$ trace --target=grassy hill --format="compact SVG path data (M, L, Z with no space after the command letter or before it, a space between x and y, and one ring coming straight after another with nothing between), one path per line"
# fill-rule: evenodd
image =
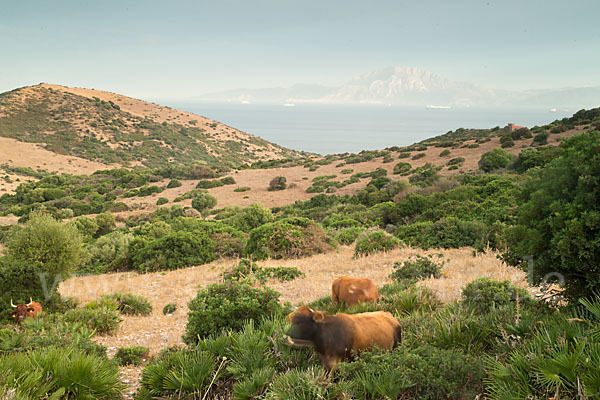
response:
M56 85L40 84L0 94L0 137L12 138L22 142L42 144L45 149L55 153L74 156L107 164L154 167L164 166L170 163L185 165L200 162L219 169L236 167L260 160L296 157L297 153L207 118L111 93L96 90L71 88Z

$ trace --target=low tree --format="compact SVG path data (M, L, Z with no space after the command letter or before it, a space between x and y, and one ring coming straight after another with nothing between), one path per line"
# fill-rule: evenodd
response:
M562 142L560 155L548 163L538 175L530 180L524 190L525 203L520 209L518 225L510 231L509 245L511 250L504 257L512 264L524 264L523 259L531 255L534 263L534 279L538 282L551 273L563 275L568 295L574 298L588 296L600 289L600 133L593 131L589 133L577 135Z
M217 203L217 199L213 196L206 192L200 192L193 198L191 204L194 209L201 213L205 211L215 207Z
M506 151L499 148L495 148L490 151L483 154L478 164L480 169L486 172L490 172L494 170L506 167L512 159L512 155Z
M268 190L271 191L283 190L287 188L286 178L283 176L277 176L270 181L269 185Z

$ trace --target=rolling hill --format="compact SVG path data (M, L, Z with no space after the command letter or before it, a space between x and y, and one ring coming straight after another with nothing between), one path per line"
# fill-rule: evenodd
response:
M219 169L227 169L260 160L298 156L297 152L287 149L208 118L180 111L120 95L91 89L72 88L42 83L0 94L0 136L22 142L37 144L49 151L107 165L159 167L171 163L186 165L200 162Z

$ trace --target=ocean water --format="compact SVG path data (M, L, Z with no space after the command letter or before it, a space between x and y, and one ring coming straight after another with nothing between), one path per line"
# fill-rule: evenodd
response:
M168 106L195 113L221 122L274 143L293 149L323 154L328 154L380 149L396 145L404 146L460 128L492 128L496 126L505 126L509 123L530 127L544 124L573 115L569 113L551 112L547 109L475 109L471 108L453 109L430 109L423 107L412 107L369 105L331 105L297 104L293 107L280 105L244 104L173 103Z

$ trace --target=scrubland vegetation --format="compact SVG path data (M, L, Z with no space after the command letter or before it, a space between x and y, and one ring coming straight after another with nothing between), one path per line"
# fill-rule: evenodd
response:
M457 130L409 147L331 156L317 162L291 159L257 163L247 168L282 168L298 162L311 169L330 163L357 164L377 157L418 158L429 146L439 147L434 156L448 157L445 168L459 167L465 160L444 150L460 148L467 139L481 143L500 135L503 144L533 138L534 147L524 147L516 157L499 147L482 155L478 171L440 177L440 168L427 164L413 169L409 163L397 162L390 177L383 168L351 175L347 181L369 179L366 187L352 195L336 195L334 190L352 183L334 180L335 176L324 175L312 180L312 199L270 209L259 204L215 209L214 201L198 188L190 197L198 215L190 218L179 205L158 208L155 212L130 217L118 225L110 212L120 208L118 196L148 194L163 188L150 184L156 176L171 179L169 185L176 188L178 178L216 178L215 171L200 166L129 170L124 168L102 171L86 177L40 173L39 181L22 183L14 194L0 196L0 211L19 215L21 224L0 232L5 251L0 260L0 321L0 396L4 398L118 398L123 390L117 365L144 364L137 399L168 398L304 399L343 398L388 399L497 399L596 398L600 395L600 308L598 267L600 263L600 109L577 112L574 117L529 130ZM285 318L295 305L280 302L281 294L265 286L265 282L297 280L303 273L286 265L286 260L334 251L338 245L353 245L355 258L404 246L426 249L472 247L474 252L497 250L505 262L529 271L534 286L549 276L564 287L559 303L540 301L526 291L505 282L481 278L463 287L461 299L444 305L432 291L416 284L425 279L443 279L444 257L422 256L396 261L389 283L380 287L380 303L350 307L331 303L329 297L314 300L310 307L332 313L383 310L391 312L402 325L402 343L393 352L368 352L341 364L338 370L326 375L314 350L289 348L282 339L290 324ZM83 305L58 295L55 284L76 274L128 271L144 273L206 264L219 258L242 259L221 275L221 282L200 288L188 305L188 323L182 335L187 346L167 348L149 358L147 348L123 348L110 360L104 348L93 341L94 335L116 332L123 315L146 315L154 311L147 299L127 293L113 293ZM44 315L17 325L10 322L10 300L27 303L30 297L43 303ZM564 140L557 148L544 145L550 135L584 125L588 131ZM285 180L275 179L267 185L273 192L288 190ZM268 258L282 261L280 267L264 268L254 262ZM163 314L180 313L176 304L166 304ZM222 179L205 182L236 183ZM528 257L534 261L530 272Z

